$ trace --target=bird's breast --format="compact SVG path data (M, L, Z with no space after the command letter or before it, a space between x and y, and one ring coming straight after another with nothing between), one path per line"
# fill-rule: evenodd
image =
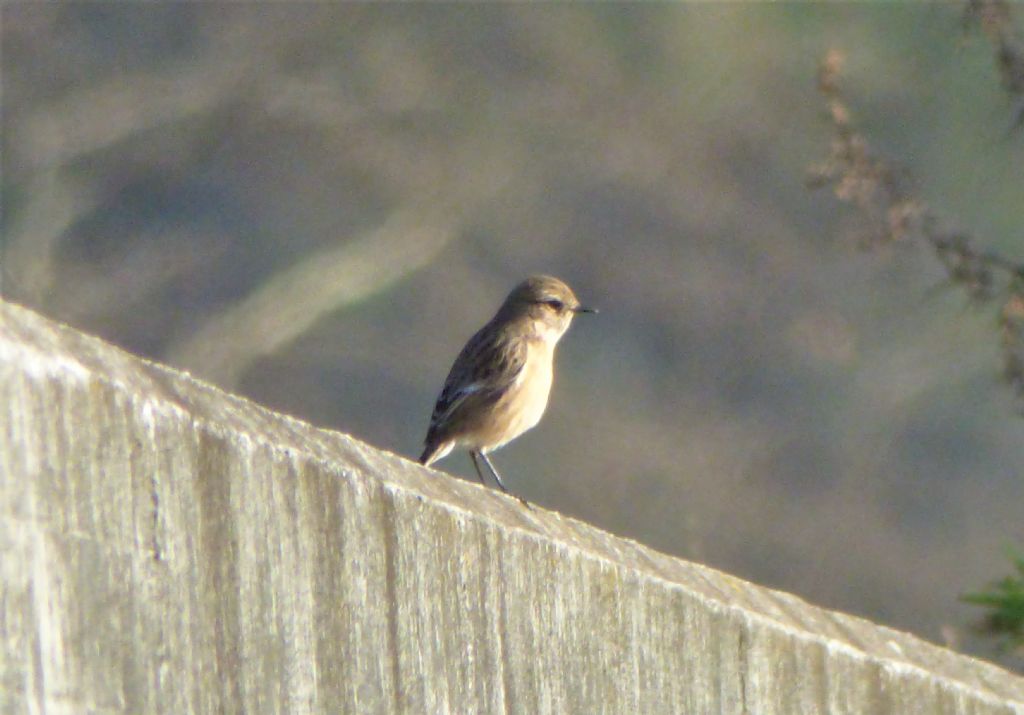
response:
M475 437L486 450L496 449L514 439L537 424L545 411L552 383L553 344L545 341L534 341L529 344L527 358L522 370L504 398L496 405L488 425Z
M546 341L539 341L530 345L527 361L518 380L519 403L523 431L536 425L545 411L553 379L553 360L554 344Z

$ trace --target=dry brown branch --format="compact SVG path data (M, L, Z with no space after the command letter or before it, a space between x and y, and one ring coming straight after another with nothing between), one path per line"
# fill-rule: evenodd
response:
M1024 399L1024 265L996 253L976 250L972 236L944 228L938 215L922 200L914 195L905 171L873 153L867 140L855 127L839 82L843 65L843 54L834 48L828 52L820 65L818 87L826 101L829 121L834 132L828 159L809 170L808 184L813 188L829 187L838 200L854 206L865 222L863 242L868 247L901 241L915 241L929 246L945 269L950 283L964 289L973 301L999 301L1005 379L1020 398Z

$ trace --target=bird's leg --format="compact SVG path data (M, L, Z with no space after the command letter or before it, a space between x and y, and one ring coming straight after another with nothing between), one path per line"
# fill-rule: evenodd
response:
M482 459L489 469L497 484L504 493L515 497L525 506L529 509L532 509L527 501L523 497L513 494L507 489L493 464L485 453L482 450L479 454Z
M486 485L477 457L478 452L470 450L469 452L476 471L481 484ZM493 467L492 470L493 473Z
M493 464L485 453L481 451L479 454L482 459L490 471L496 482L503 492L508 495L509 491L504 484Z

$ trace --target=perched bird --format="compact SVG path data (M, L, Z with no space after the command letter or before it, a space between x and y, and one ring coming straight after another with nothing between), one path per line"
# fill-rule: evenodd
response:
M597 313L594 309L583 307L569 286L560 280L549 276L532 276L513 289L492 319L470 338L454 362L433 411L420 462L429 466L459 446L468 450L481 483L485 481L477 458L483 460L500 488L507 493L507 488L487 455L536 425L544 413L552 383L555 346L577 313Z

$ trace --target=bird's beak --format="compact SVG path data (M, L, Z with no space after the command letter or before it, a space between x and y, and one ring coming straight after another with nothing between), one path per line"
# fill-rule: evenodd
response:
M600 312L595 308L588 307L582 306L576 306L572 311L576 313L582 313L597 314Z

